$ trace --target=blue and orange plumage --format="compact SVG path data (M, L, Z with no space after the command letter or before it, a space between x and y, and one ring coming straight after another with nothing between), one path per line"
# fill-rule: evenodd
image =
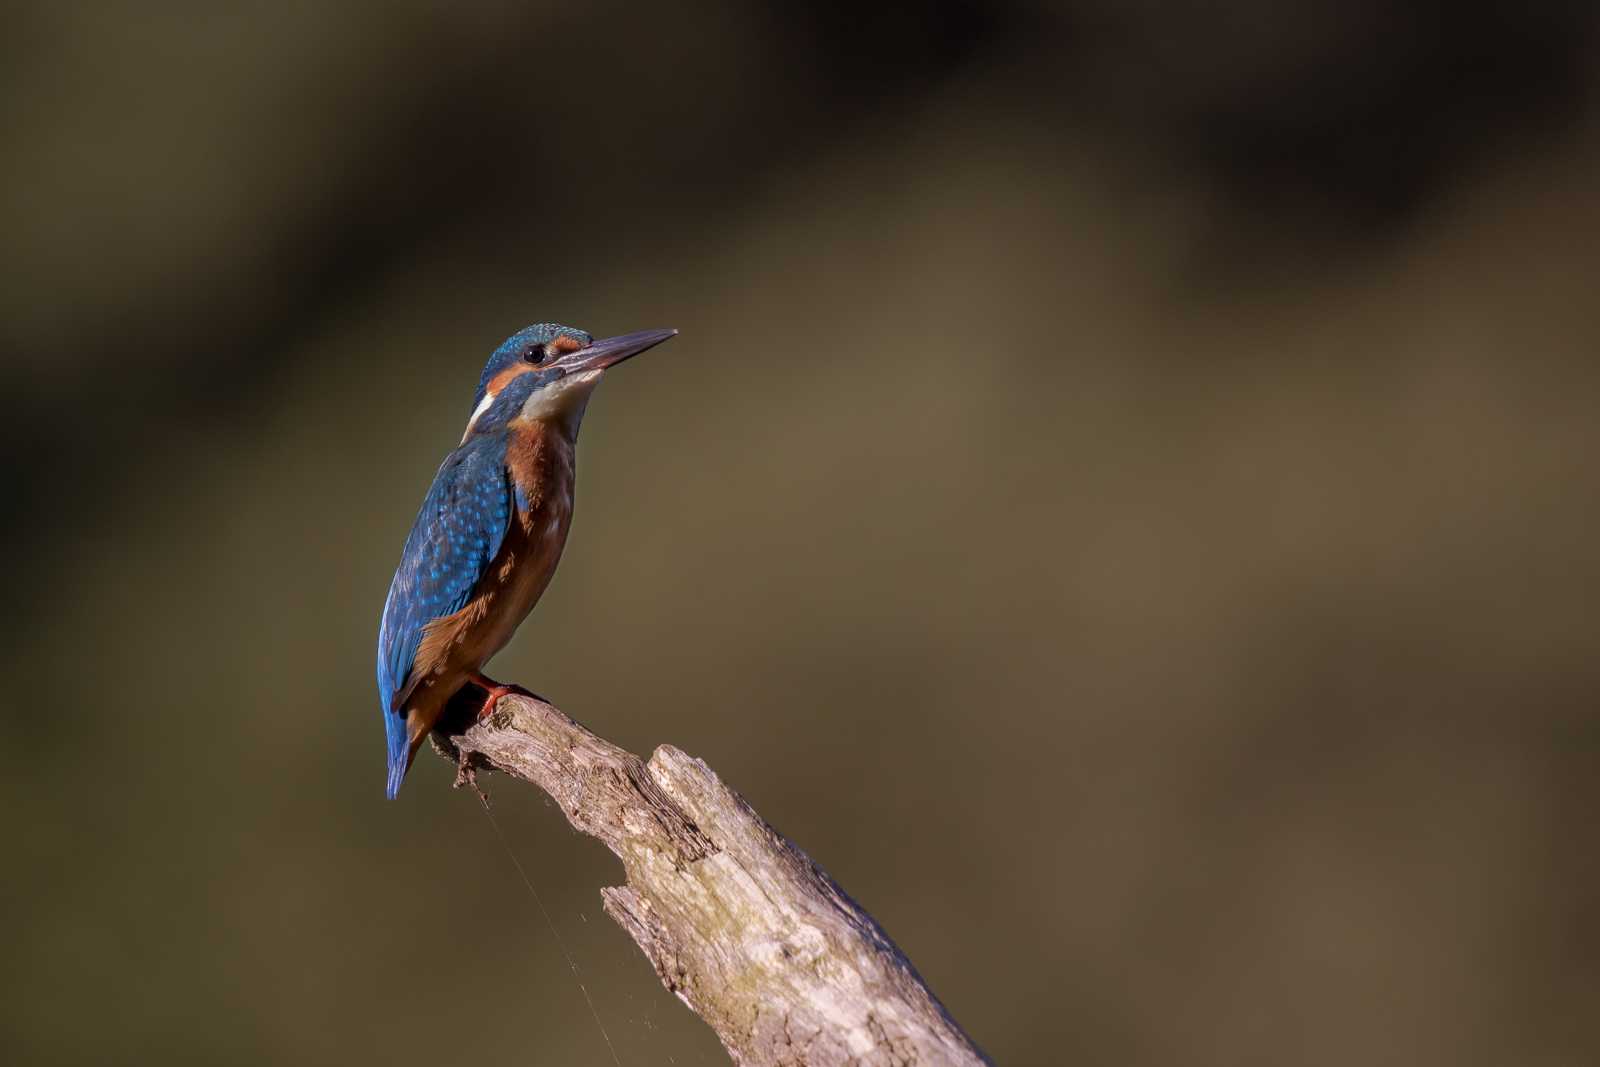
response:
M518 332L495 351L482 373L463 443L442 463L410 533L385 604L379 635L377 674L388 747L388 796L396 796L411 761L451 697L469 681L488 691L485 711L508 689L482 676L482 667L502 648L542 594L559 560L571 519L575 440L588 397L607 368L674 335L672 330L628 335L597 342L585 332L542 323Z

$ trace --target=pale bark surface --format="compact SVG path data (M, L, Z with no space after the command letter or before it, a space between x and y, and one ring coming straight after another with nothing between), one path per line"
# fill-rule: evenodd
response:
M604 842L624 863L628 885L602 889L606 911L640 944L667 988L712 1026L740 1067L815 1067L990 1064L927 988L916 971L876 922L818 864L776 832L704 763L668 745L658 748L648 763L605 741L537 697L502 696L491 716L457 733L434 735L441 748L463 766L459 783L484 766L534 782L555 798L575 828Z

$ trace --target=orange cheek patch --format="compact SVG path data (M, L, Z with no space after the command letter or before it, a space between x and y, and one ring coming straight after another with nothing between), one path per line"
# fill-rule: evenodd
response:
M490 381L486 391L491 394L497 394L514 378L522 374L538 369L530 365L520 365L511 367L494 376Z

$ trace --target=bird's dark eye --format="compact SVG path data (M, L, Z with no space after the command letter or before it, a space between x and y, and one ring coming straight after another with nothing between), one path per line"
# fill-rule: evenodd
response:
M546 352L544 346L537 344L530 344L522 350L522 358L527 362L536 365L542 363L546 356Z

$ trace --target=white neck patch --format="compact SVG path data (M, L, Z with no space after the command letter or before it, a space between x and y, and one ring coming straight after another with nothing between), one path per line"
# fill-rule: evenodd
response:
M496 397L496 392L491 391L486 393L483 399L472 413L462 439L463 444L466 440L476 422L492 404Z

